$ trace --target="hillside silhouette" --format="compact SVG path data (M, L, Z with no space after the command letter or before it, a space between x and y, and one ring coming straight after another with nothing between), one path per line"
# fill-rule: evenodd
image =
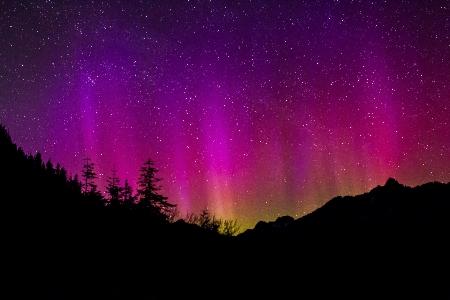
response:
M273 222L259 222L254 229L249 229L241 235L250 238L276 236L284 236L292 238L312 234L352 236L362 235L369 236L375 236L397 234L444 234L450 231L448 217L450 213L450 184L445 184L438 182L432 182L412 188L401 184L393 178L389 178L384 186L378 186L367 193L355 196L337 196L315 211L303 217L296 220L289 216L281 217Z
M216 223L209 221L203 226L187 223L184 219L172 220L163 211L171 205L164 196L156 197L142 186L141 193L146 200L140 205L129 197L121 202L116 178L112 177L110 186L111 198L106 198L97 193L96 187L85 184L85 190L77 176L69 176L62 166L42 161L40 154L28 155L13 143L5 127L0 126L0 204L2 255L0 299L168 299L190 298L201 299L221 299L348 298L448 298L447 279L450 227L450 184L434 182L415 187L406 187L390 177L384 186L379 186L362 195L333 198L322 207L308 215L298 219L286 216L271 222L259 222L254 228L235 237L218 234ZM152 204L152 199L159 201L161 210ZM205 211L202 220L213 220ZM146 171L151 171L152 165L148 162Z

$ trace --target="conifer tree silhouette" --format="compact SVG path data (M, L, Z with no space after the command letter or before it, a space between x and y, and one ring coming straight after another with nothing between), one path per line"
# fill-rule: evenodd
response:
M93 180L97 178L96 172L95 174L94 170L94 166L95 164L90 162L91 158L87 157L82 160L85 160L86 162L83 167L82 174L83 179L84 177L84 188L83 192L85 196L89 193L93 193L97 192L97 187Z
M124 202L123 203L125 206L130 208L131 207L134 205L135 198L132 194L132 188L129 184L128 179L126 179L123 187L119 195L120 200Z
M137 196L139 200L138 205L142 208L148 209L152 215L161 216L167 217L167 214L174 205L167 202L168 198L159 194L158 192L162 187L156 184L162 179L155 176L158 171L154 166L153 160L148 159L140 170L140 174L138 182Z
M45 163L45 168L48 174L53 175L55 174L55 170L53 166L53 164L52 164L50 159L49 158L46 164Z
M40 171L44 169L44 164L42 158L42 156L40 152L37 152L34 158L35 168L38 171Z
M78 174L75 174L75 175L73 178L70 174L68 181L69 190L71 190L74 194L78 194L82 195L82 184L79 180Z
M117 176L117 171L114 163L114 167L112 171L112 176L108 177L107 181L108 185L106 187L107 193L110 195L109 200L110 205L117 205L121 202L119 202L119 197L123 189L123 188L119 186L120 184L120 180Z

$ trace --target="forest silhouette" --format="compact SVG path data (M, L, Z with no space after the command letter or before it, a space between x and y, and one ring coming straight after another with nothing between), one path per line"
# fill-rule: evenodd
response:
M333 198L322 207L308 215L296 220L286 215L272 222L259 222L254 228L237 235L239 227L235 220L221 220L205 210L199 215L182 216L160 191L159 179L153 161L149 158L141 168L135 194L127 179L122 186L114 167L107 180L106 197L101 194L95 183L95 164L87 156L81 175L69 176L63 167L50 161L44 162L40 154L28 155L13 142L6 128L0 125L1 200L0 207L2 237L1 299L171 299L184 297L202 299L250 298L254 299L315 298L448 298L447 279L450 227L450 184L433 182L412 188L405 186L390 177L384 186L379 186L362 195Z

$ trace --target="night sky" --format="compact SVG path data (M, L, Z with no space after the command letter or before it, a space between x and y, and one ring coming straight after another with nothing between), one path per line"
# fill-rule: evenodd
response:
M81 172L85 155L91 157L99 177L97 183L103 192L107 177L115 165L122 183L127 177L135 190L139 169L148 158L152 158L161 178L162 193L183 212L197 213L206 208L218 216L235 219L245 228L254 226L258 220L272 220L281 215L304 216L337 195L353 195L363 193L393 177L403 184L413 186L431 181L450 182L450 2L444 1L131 1L33 1L0 1L0 122L8 128L13 139L27 153L41 152L45 161L59 162L72 175Z

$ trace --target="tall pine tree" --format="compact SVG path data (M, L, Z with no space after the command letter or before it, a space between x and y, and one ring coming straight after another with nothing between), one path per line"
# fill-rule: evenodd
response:
M82 172L82 176L84 179L84 187L83 192L85 196L90 193L94 193L97 191L97 187L93 180L97 178L96 172L95 174L94 169L94 163L90 163L91 158L87 157L82 160L85 160L85 164L84 164Z
M108 185L106 187L107 192L109 195L109 204L113 206L119 205L120 203L120 196L123 189L120 185L120 181L118 177L117 176L117 171L114 164L114 167L112 171L112 176L108 177L107 181Z
M119 195L121 200L122 200L124 205L129 208L131 208L134 204L135 198L133 195L132 187L130 185L127 178L126 178L123 189L121 191L120 195Z
M159 191L162 187L157 184L162 179L155 176L158 171L154 166L153 160L148 159L140 170L140 175L138 181L137 198L138 196L138 204L141 208L148 209L150 213L156 216L162 216L166 217L171 208L176 206L167 202L168 198L159 194Z

